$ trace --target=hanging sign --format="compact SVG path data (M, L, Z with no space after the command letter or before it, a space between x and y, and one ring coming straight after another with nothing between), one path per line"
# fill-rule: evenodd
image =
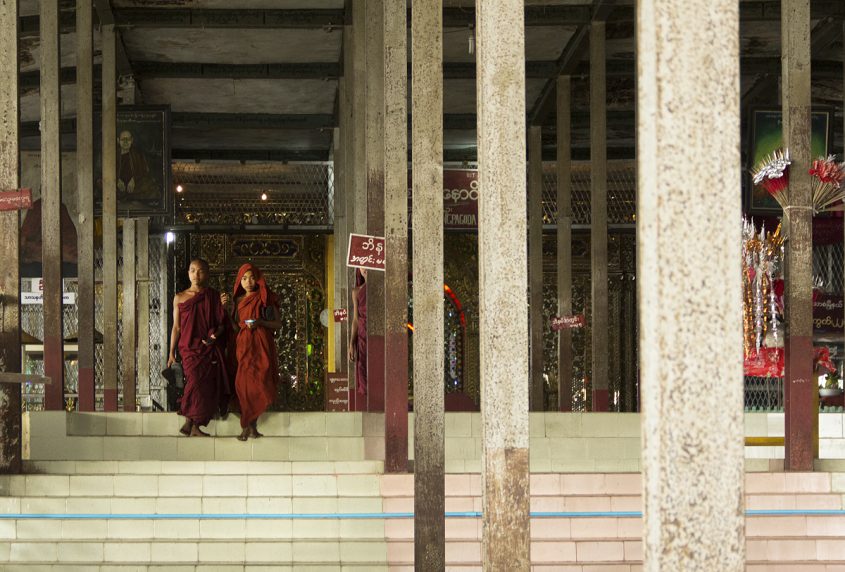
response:
M334 320L336 323L343 322L347 321L348 317L348 312L346 308L339 309L334 309Z
M478 225L478 211L479 189L478 172L474 170L443 170L443 184L444 188L443 195L444 227L452 229L475 229Z
M385 241L383 237L378 237L366 235L350 234L349 239L347 259L347 266L372 270L385 271Z
M21 304L26 305L43 305L43 293L39 292L21 292ZM63 295L63 305L74 305L76 302L76 293L70 292L65 292Z
M559 331L563 329L571 329L580 328L585 325L585 320L584 316L579 314L580 315L566 316L554 316L550 319L550 323L552 331Z
M31 189L27 188L21 189L0 191L0 211L6 211L28 209L32 207Z

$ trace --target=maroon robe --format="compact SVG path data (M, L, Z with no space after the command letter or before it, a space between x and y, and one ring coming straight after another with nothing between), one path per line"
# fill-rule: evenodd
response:
M224 412L230 396L229 382L224 351L226 347L225 331L212 345L204 345L201 340L208 340L210 335L227 322L228 318L220 301L220 294L212 288L207 288L179 305L180 331L178 346L185 378L185 386L179 413L192 421L195 425L204 426L219 413Z
M366 394L367 382L367 307L366 282L358 288L357 295L357 326L356 349L356 379L357 393L361 395Z

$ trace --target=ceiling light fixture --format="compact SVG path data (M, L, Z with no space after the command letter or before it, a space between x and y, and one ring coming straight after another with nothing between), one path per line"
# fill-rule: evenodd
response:
M261 198L262 201L266 201L268 198L268 196L266 192L264 193L262 193L260 198Z
M473 55L475 51L475 41L474 26L470 23L468 26L469 31L468 44L468 54Z
M178 193L182 193L184 189L182 185L177 185L176 188L176 192Z

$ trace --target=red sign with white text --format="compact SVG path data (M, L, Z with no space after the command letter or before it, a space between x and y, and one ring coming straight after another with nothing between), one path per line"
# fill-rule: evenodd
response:
M346 308L340 309L334 309L334 322L342 322L347 321L348 317L348 312Z
M31 208L32 204L31 193L31 189L25 188L21 189L0 192L0 211L5 211L27 209Z
M572 316L554 316L550 319L550 323L552 331L558 331L564 329L582 328L585 324L585 319L583 315L574 315Z
M473 229L478 227L478 211L479 189L478 172L474 170L444 170L443 175L444 224L445 228L462 229Z
M348 247L347 262L347 267L363 268L371 270L385 271L385 241L383 237L379 237L355 234L350 234Z

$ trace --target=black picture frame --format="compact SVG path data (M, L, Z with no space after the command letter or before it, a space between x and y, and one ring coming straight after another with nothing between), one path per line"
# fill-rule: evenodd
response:
M118 217L148 217L172 216L174 208L174 197L172 184L171 119L170 106L119 106L117 110L116 146L117 210ZM102 130L101 115L95 118L95 178L96 182L95 207L97 214L102 214ZM121 140L126 147L125 152L121 153Z

